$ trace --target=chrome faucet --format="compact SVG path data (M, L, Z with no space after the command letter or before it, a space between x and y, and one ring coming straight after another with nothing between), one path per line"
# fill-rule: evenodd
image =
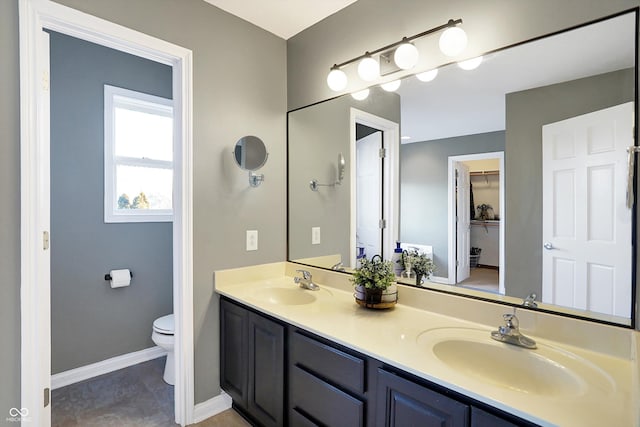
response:
M316 291L320 289L318 285L314 284L312 281L312 276L310 272L305 270L296 270L296 272L301 273L302 277L298 276L294 277L294 282L302 288Z
M342 262L340 261L332 266L331 269L337 271L345 271L345 268Z
M497 330L491 332L491 337L495 340L522 347L529 349L533 349L537 348L536 341L521 334L519 330L519 321L515 314L515 309L513 314L503 314L503 318L505 322L504 325L499 326Z
M537 308L538 306L535 300L537 296L536 293L531 293L523 300L523 304L521 304L525 307Z

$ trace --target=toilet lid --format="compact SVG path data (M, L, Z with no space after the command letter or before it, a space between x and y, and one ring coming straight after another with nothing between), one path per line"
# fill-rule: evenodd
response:
M168 334L174 334L174 314L170 314L156 319L153 323L153 329L159 333Z

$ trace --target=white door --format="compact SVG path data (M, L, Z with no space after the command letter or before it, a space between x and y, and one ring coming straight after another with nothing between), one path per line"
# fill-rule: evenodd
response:
M455 162L456 186L456 260L457 264L456 271L456 283L459 283L466 279L470 276L470 178L469 167L461 162Z
M380 221L382 213L382 162L380 156L380 151L382 147L382 132L376 132L356 141L356 230L357 246L364 246L367 259L377 254L382 254L382 231L380 227Z
M632 265L631 229L631 210L626 207L627 147L633 144L633 103L628 103L543 126L543 276L542 302L630 318L631 269Z

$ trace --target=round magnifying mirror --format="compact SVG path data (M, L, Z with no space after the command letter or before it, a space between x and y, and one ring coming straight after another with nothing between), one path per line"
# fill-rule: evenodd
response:
M238 140L234 148L234 158L239 167L244 170L253 171L260 169L266 162L268 155L265 145L261 139L255 136L244 136Z

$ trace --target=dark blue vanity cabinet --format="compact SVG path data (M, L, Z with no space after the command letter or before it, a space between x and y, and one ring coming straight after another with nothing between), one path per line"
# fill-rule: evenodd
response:
M440 386L299 328L282 323L222 296L220 313L221 333L221 387L232 397L235 407L256 425L267 427L281 426L300 427L320 426L327 427L498 427L535 426L530 423Z
M289 386L288 390L289 402L290 426L295 427L314 425L363 427L367 425L366 403L368 395L367 391L367 357L311 336L296 328L291 328L289 332Z
M285 376L284 351L285 347L285 326L260 314L249 310L228 300L222 299L220 304L221 350L220 366L221 370L221 387L232 397L235 407L251 420L265 427L281 427L285 425L285 402L284 398Z
M465 427L469 426L470 413L470 407L466 404L445 396L404 378L382 369L378 369L377 399L376 406L376 427L401 427L416 426Z

